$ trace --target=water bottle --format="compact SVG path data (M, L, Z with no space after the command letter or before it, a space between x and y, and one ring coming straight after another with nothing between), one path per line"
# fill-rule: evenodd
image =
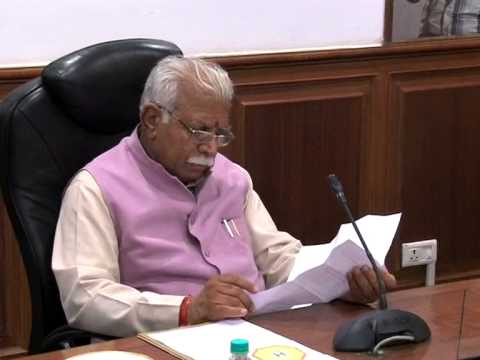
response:
M229 359L230 360L248 360L250 359L248 355L249 351L249 344L248 340L244 339L235 339L231 341L230 345L230 349L231 355Z

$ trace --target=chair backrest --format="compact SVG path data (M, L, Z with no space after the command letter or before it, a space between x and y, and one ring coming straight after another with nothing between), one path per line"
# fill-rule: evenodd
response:
M161 58L172 54L181 55L180 49L174 44L160 40L142 39L127 39L98 44L77 51L51 63L43 71L41 76L20 87L7 96L0 104L0 183L9 216L19 243L28 278L32 303L32 326L29 351L38 352L43 339L54 329L66 323L55 280L51 268L51 256L55 229L64 189L70 178L88 162L117 143L123 137L130 133L138 122L139 102L144 83L151 69Z

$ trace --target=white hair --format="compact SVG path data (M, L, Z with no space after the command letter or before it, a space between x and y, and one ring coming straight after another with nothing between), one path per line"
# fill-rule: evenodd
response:
M233 85L226 71L217 64L197 58L190 58L175 56L168 56L158 62L148 76L140 102L140 112L142 112L145 105L149 103L156 103L171 112L175 110L180 83L183 82L189 86L196 87L200 91L230 105L234 95Z

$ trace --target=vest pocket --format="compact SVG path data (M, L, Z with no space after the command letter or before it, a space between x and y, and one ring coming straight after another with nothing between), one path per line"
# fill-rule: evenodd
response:
M248 228L246 224L245 217L243 216L239 216L237 217L230 217L222 218L220 226L221 226L223 234L224 234L226 239L239 241L250 244L250 236Z
M233 238L237 238L242 236L239 226L237 226L237 224L239 220L239 218L222 218L221 223L221 225L224 231L228 237Z

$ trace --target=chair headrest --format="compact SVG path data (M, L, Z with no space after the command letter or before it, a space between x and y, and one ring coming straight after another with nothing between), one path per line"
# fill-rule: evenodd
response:
M80 126L90 131L110 134L131 129L139 122L139 101L147 76L155 64L162 58L169 55L182 55L181 50L174 44L166 41L149 39L129 39L106 42L94 45L74 52L50 63L42 72L42 81L56 103Z

